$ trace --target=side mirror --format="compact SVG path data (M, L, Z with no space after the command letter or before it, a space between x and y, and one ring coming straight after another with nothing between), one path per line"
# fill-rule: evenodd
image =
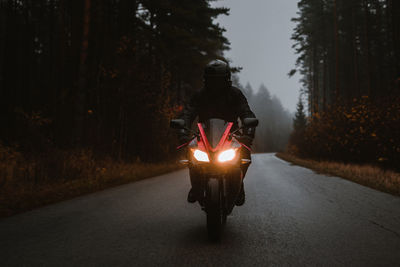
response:
M184 129L185 127L185 121L182 119L175 119L170 121L170 127L174 129Z
M256 118L245 118L243 121L243 126L246 127L257 127L259 123L258 119Z

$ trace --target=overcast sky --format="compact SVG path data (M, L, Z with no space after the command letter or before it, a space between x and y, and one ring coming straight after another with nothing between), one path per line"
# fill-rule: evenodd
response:
M215 6L222 6L230 8L230 16L221 16L216 20L228 31L224 34L231 41L231 50L226 52L226 56L232 60L232 65L244 67L239 75L242 84L245 85L248 81L252 85L253 89L257 90L261 83L264 83L271 93L280 98L284 107L293 112L295 110L300 88L299 77L298 75L288 79L287 73L294 68L295 61L297 57L291 47L293 43L290 39L295 24L291 20L296 14L298 0L221 0L212 4Z

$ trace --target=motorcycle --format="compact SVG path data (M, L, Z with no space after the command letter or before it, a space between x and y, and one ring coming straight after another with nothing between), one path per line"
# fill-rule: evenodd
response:
M176 129L183 129L193 134L190 141L177 147L177 150L188 146L188 158L180 161L189 167L193 187L196 188L196 198L202 209L206 213L207 229L208 235L211 240L219 240L228 215L232 213L236 200L239 195L241 189L243 178L242 166L251 164L251 160L241 158L241 149L251 149L240 141L240 131L245 127L256 127L259 121L255 118L247 118L242 121L243 126L233 130L234 123L230 122L227 125L221 137L214 147L209 142L203 123L197 123L198 132L186 128L184 120L171 120L170 127Z

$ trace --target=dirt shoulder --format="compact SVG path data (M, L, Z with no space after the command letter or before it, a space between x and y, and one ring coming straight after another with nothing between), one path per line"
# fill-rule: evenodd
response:
M293 164L305 167L313 170L319 173L331 175L340 177L377 190L395 195L400 196L400 174L392 171L384 170L375 166L367 165L347 164L335 162L319 161L299 158L290 154L284 153L277 153L276 156Z
M67 177L64 179L54 179L35 181L31 179L21 179L24 177L17 177L18 179L10 179L2 183L0 187L0 218L9 216L43 206L102 190L112 187L164 174L182 168L178 164L173 162L167 163L156 163L152 164L136 162L132 163L109 162L101 167L97 166L78 175L72 179ZM16 176L16 175L10 177L12 178Z

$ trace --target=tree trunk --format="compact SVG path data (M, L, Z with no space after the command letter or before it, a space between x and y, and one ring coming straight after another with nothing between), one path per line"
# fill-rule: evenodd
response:
M312 79L313 83L313 90L314 92L313 103L314 101L313 106L314 112L317 113L319 112L319 87L319 63L317 50L317 46L315 45L313 49L312 69L313 77Z
M400 90L400 1L396 0L390 0L391 4L391 9L392 31L392 35L394 51L395 59L395 64L396 80L397 86Z
M382 31L383 24L382 21L382 10L380 1L375 0L376 18L377 32L375 33L376 39L376 57L374 73L377 73L376 82L374 83L375 87L375 95L379 95L379 96L387 94L387 83L384 79L384 75L383 70L385 68L384 63L384 58L385 58L383 45L384 41Z
M365 11L364 18L365 21L364 26L365 43L366 49L366 69L367 75L366 79L367 83L367 94L370 95L371 95L371 79L370 60L370 49L369 30L369 15L368 4L368 0L364 0L364 13Z
M353 68L354 74L354 83L356 95L358 97L360 97L360 88L358 74L358 57L357 44L356 40L357 34L355 18L355 9L353 6L352 11L352 29L353 57L353 64L354 70Z
M84 3L83 23L83 27L80 56L79 69L78 89L76 103L76 140L81 146L84 135L84 129L85 111L87 83L87 79L88 67L87 63L88 49L89 36L90 22L91 0L85 0Z
M335 77L336 81L335 92L335 100L338 101L340 92L339 70L339 38L338 25L337 6L337 0L334 0L334 16L335 44Z

